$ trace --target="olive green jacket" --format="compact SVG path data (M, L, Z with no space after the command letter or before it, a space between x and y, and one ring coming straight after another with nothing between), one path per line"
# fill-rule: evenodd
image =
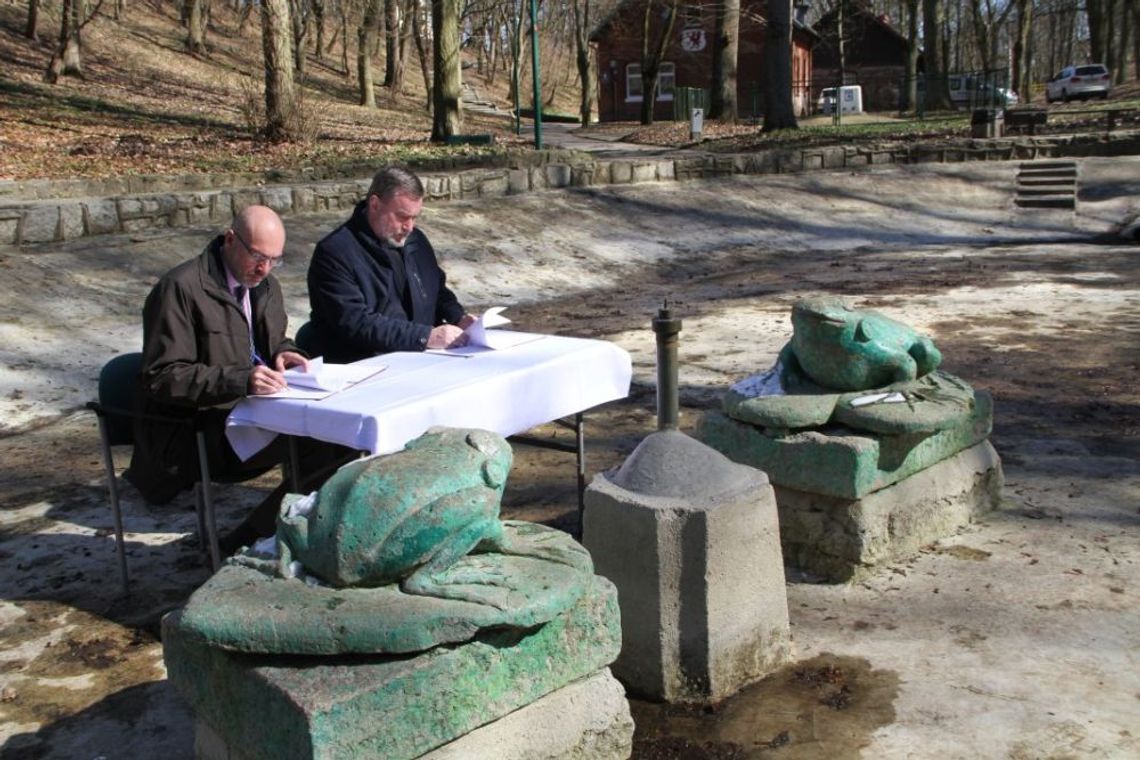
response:
M163 276L148 295L143 310L144 342L136 408L144 414L187 419L197 417L206 434L212 469L220 470L237 461L224 438L224 420L230 409L245 396L253 366L248 327L240 304L227 288L219 235L198 257L182 263ZM144 418L135 424L135 446L128 477L151 503L163 503L195 481L198 470L196 444L187 427ZM287 319L280 284L271 275L250 292L257 355L270 365L282 351L300 351L286 336Z

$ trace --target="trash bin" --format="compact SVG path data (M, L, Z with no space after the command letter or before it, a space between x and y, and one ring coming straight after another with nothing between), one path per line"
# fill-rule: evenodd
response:
M972 112L971 127L971 136L975 138L994 138L1003 136L1004 126L1004 111L1000 108L977 108Z

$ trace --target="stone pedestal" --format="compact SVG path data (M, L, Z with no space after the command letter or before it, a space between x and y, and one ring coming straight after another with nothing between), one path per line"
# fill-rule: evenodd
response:
M733 463L714 450L674 430L650 434L618 470L596 476L586 493L582 541L592 555L597 572L616 583L621 607L622 651L612 669L633 693L657 701L718 702L791 659L790 630L775 497L764 473Z
M612 760L628 758L631 752L634 727L624 689L607 668L561 688L501 718L421 756L421 760L530 760L539 757L549 760ZM195 757L199 760L245 760L250 756L239 746L231 746L208 724L199 719L195 728Z
M237 653L206 645L180 624L181 611L170 614L163 621L164 656L170 680L190 704L204 728L200 732L200 757L262 758L414 758L441 747L578 682L597 677L620 652L620 636L616 590L606 579L594 575L576 603L551 621L531 629L489 630L462 644L442 645L417 655L373 655L305 656ZM631 731L627 705L622 718L620 706L610 710L608 737L598 745L607 748L594 757L627 757ZM562 698L573 699L582 689L607 689L596 685L564 693ZM494 757L526 756L525 749L514 755L496 749ZM580 724L583 734L593 730L584 719ZM577 743L589 746L591 737L582 735Z
M999 504L1003 478L999 459L987 438L992 426L992 400L988 394L977 391L974 405L950 426L928 435L884 435L833 425L818 429L780 435L714 411L703 418L699 437L733 460L762 469L773 483L778 506L782 548L789 565L833 582L847 581L876 566L909 556L926 544L949 535Z
M923 546L951 535L975 518L993 509L999 503L1004 479L999 458L989 441L984 441L895 484L853 500L779 487L775 488L784 554L790 566L802 569L829 582L848 582L878 566L914 555Z

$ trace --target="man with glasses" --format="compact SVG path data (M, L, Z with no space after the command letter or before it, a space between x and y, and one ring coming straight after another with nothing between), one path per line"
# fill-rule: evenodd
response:
M244 463L240 461L224 437L225 420L232 407L246 395L269 394L287 387L282 371L291 366L307 368L307 359L286 336L287 319L281 287L270 271L283 263L285 232L282 221L271 208L251 205L236 216L231 227L213 239L199 256L179 265L165 274L148 294L143 310L144 341L139 393L142 413L170 417L197 417L205 430L211 473L219 479L243 479L260 474L287 457L283 438ZM184 427L156 421L137 422L132 460L126 476L152 504L164 504L195 482L198 464L195 439Z
M375 175L365 199L357 205L350 219L317 243L308 271L308 284L312 323L325 360L344 363L391 351L412 351L462 345L465 339L463 331L473 320L449 288L429 240L415 225L424 203L424 188L418 176L406 169L394 166L382 169Z

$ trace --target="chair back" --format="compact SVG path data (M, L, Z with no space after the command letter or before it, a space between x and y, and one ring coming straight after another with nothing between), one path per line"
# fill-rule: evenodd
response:
M294 341L298 347L310 357L314 358L321 355L321 350L317 330L311 321L307 321L297 330Z
M131 416L134 412L137 378L142 362L142 352L133 352L116 356L104 365L99 375L98 392L99 403L106 411L105 420L111 445L123 445L133 443L133 422Z

